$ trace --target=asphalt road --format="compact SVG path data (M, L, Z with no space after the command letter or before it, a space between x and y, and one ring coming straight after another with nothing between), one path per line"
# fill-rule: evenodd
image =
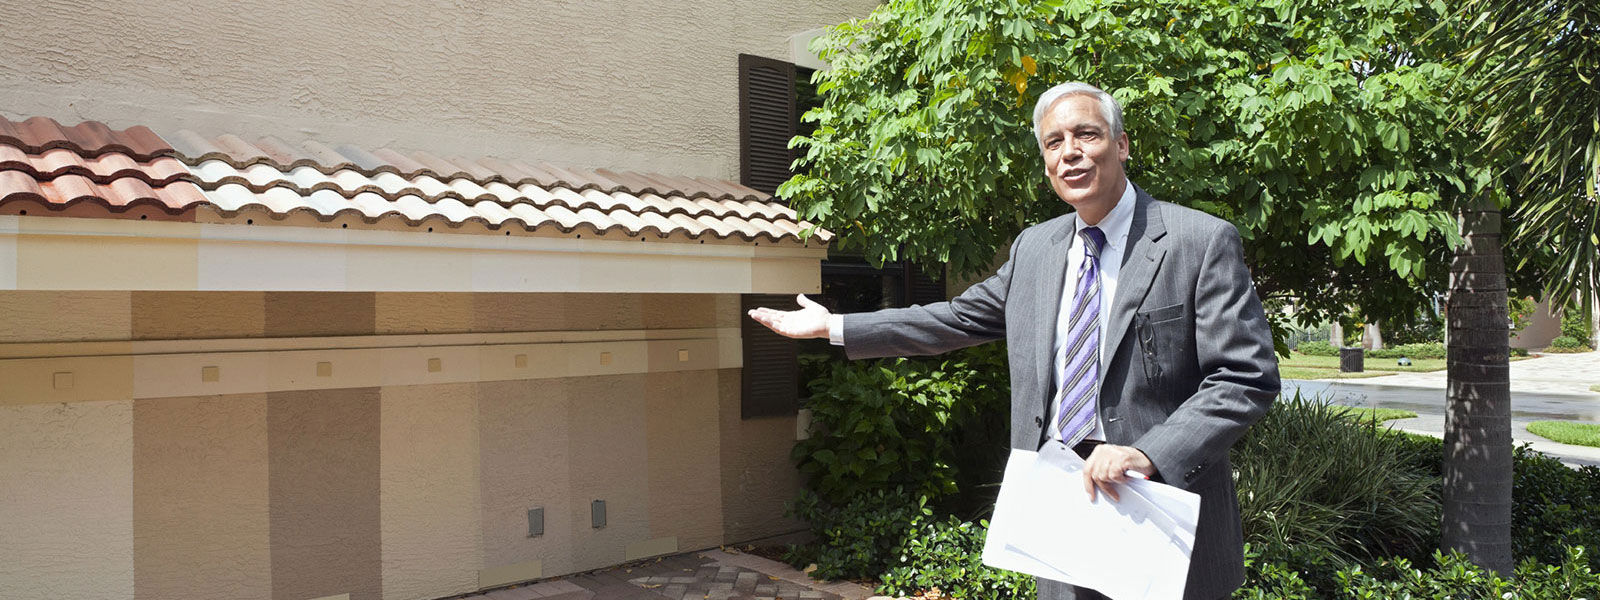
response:
M1332 403L1347 406L1402 409L1417 413L1418 417L1389 421L1390 425L1398 429L1437 437L1442 436L1445 424L1445 390L1436 388L1384 385L1376 382L1283 380L1283 397L1292 397L1298 391L1302 396L1322 398ZM1525 428L1530 421L1557 420L1600 423L1600 401L1591 394L1587 395L1512 391L1512 436L1515 443L1531 445L1533 449L1555 457L1571 466L1600 465L1600 449L1558 443L1528 432Z
M1351 406L1404 409L1423 415L1444 416L1446 390L1414 387L1388 386L1377 382L1284 380L1283 394L1289 398L1298 389L1302 395L1328 397L1332 403ZM1512 391L1512 417L1514 421L1559 420L1600 423L1600 403L1591 396L1520 392Z

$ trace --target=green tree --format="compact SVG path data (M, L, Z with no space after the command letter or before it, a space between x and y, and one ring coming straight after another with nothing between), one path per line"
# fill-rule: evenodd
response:
M1522 158L1509 173L1516 182L1512 242L1523 265L1536 260L1554 261L1553 268L1543 269L1547 296L1556 304L1571 305L1575 290L1582 290L1586 310L1595 284L1600 208L1596 185L1600 175L1600 37L1600 7L1587 0L1540 0L1532 4L1502 0L1474 0L1466 7L1473 20L1470 30L1483 38L1465 52L1465 74L1478 78L1467 102L1483 100L1485 120L1468 126L1484 131L1484 156L1507 155ZM1461 214L1463 243L1452 265L1449 322L1447 417L1444 469L1444 526L1442 546L1464 552L1476 563L1506 575L1513 563L1510 529L1512 495L1509 372L1506 354L1506 285L1502 255L1500 201L1486 194Z
M1600 4L1587 0L1536 0L1532 3L1507 0L1471 0L1465 7L1474 31L1483 38L1465 53L1466 70L1481 82L1472 91L1474 99L1485 103L1492 118L1484 125L1487 148L1519 158L1512 172L1519 202L1511 217L1517 224L1510 241L1520 264L1538 260L1542 254L1553 254L1554 262L1543 282L1548 296L1559 306L1570 305L1580 290L1585 298L1595 289L1600 263L1596 248L1600 246Z
M1499 209L1505 202L1495 148L1481 148L1482 105L1456 101L1469 81L1457 68L1470 33L1447 24L1454 12L1438 0L1240 0L889 0L865 19L839 25L816 46L833 68L815 75L823 105L804 116L817 125L812 135L796 138L805 172L779 189L804 216L840 234L839 244L879 261L907 258L965 273L981 270L1021 228L1067 211L1046 187L1031 124L1032 101L1051 84L1078 79L1101 86L1122 102L1131 143L1130 178L1160 198L1203 210L1233 222L1243 236L1258 291L1269 304L1294 302L1302 323L1324 322L1353 306L1372 321L1409 317L1435 295L1450 291L1452 453L1454 498L1490 489L1490 503L1473 513L1447 509L1445 529L1472 534L1449 542L1465 549L1509 547L1508 532L1486 526L1509 507L1509 438L1498 435L1509 423L1505 372L1507 286L1499 242ZM1426 35L1444 23L1447 35Z
M1302 323L1322 322L1354 305L1371 320L1409 317L1447 286L1443 265L1458 234L1452 207L1494 181L1491 172L1471 164L1477 139L1453 126L1464 110L1450 101L1457 75L1446 60L1459 42L1423 35L1446 14L1443 3L1413 0L1322 3L1305 0L1134 0L1107 2L1096 0L890 0L865 19L839 25L819 42L818 51L834 68L815 75L824 104L804 117L817 125L813 135L797 138L805 171L780 189L805 216L840 234L839 244L879 261L910 259L964 273L982 270L1020 229L1068 210L1046 187L1031 121L1032 101L1051 84L1072 80L1092 81L1123 103L1132 147L1131 178L1157 197L1217 214L1239 227L1260 293L1269 304L1296 303Z

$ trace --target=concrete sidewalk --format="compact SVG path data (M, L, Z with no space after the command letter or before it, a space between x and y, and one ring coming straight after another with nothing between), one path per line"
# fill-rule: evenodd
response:
M1510 375L1511 391L1544 394L1581 395L1600 400L1600 394L1589 390L1590 385L1600 384L1600 351L1571 354L1546 354L1510 363ZM1336 380L1345 383L1369 382L1380 385L1445 389L1447 376L1445 370L1420 373L1405 372L1366 379L1346 379ZM1394 363L1393 359L1369 359L1365 361L1368 369L1379 370Z

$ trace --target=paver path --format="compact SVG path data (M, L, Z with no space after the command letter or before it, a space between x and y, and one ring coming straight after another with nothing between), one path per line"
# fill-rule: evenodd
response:
M526 585L459 597L464 600L660 600L665 597L674 600L862 600L870 596L870 590L852 582L819 582L785 564L752 555L713 550L707 550L657 558Z

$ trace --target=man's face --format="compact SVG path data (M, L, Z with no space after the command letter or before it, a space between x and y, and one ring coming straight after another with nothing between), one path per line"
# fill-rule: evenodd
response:
M1040 130L1046 176L1057 195L1082 213L1095 215L1096 221L1112 208L1120 197L1124 178L1123 162L1128 158L1129 145L1127 136L1121 133L1112 138L1110 124L1102 117L1098 101L1091 96L1073 95L1056 101L1042 118Z

